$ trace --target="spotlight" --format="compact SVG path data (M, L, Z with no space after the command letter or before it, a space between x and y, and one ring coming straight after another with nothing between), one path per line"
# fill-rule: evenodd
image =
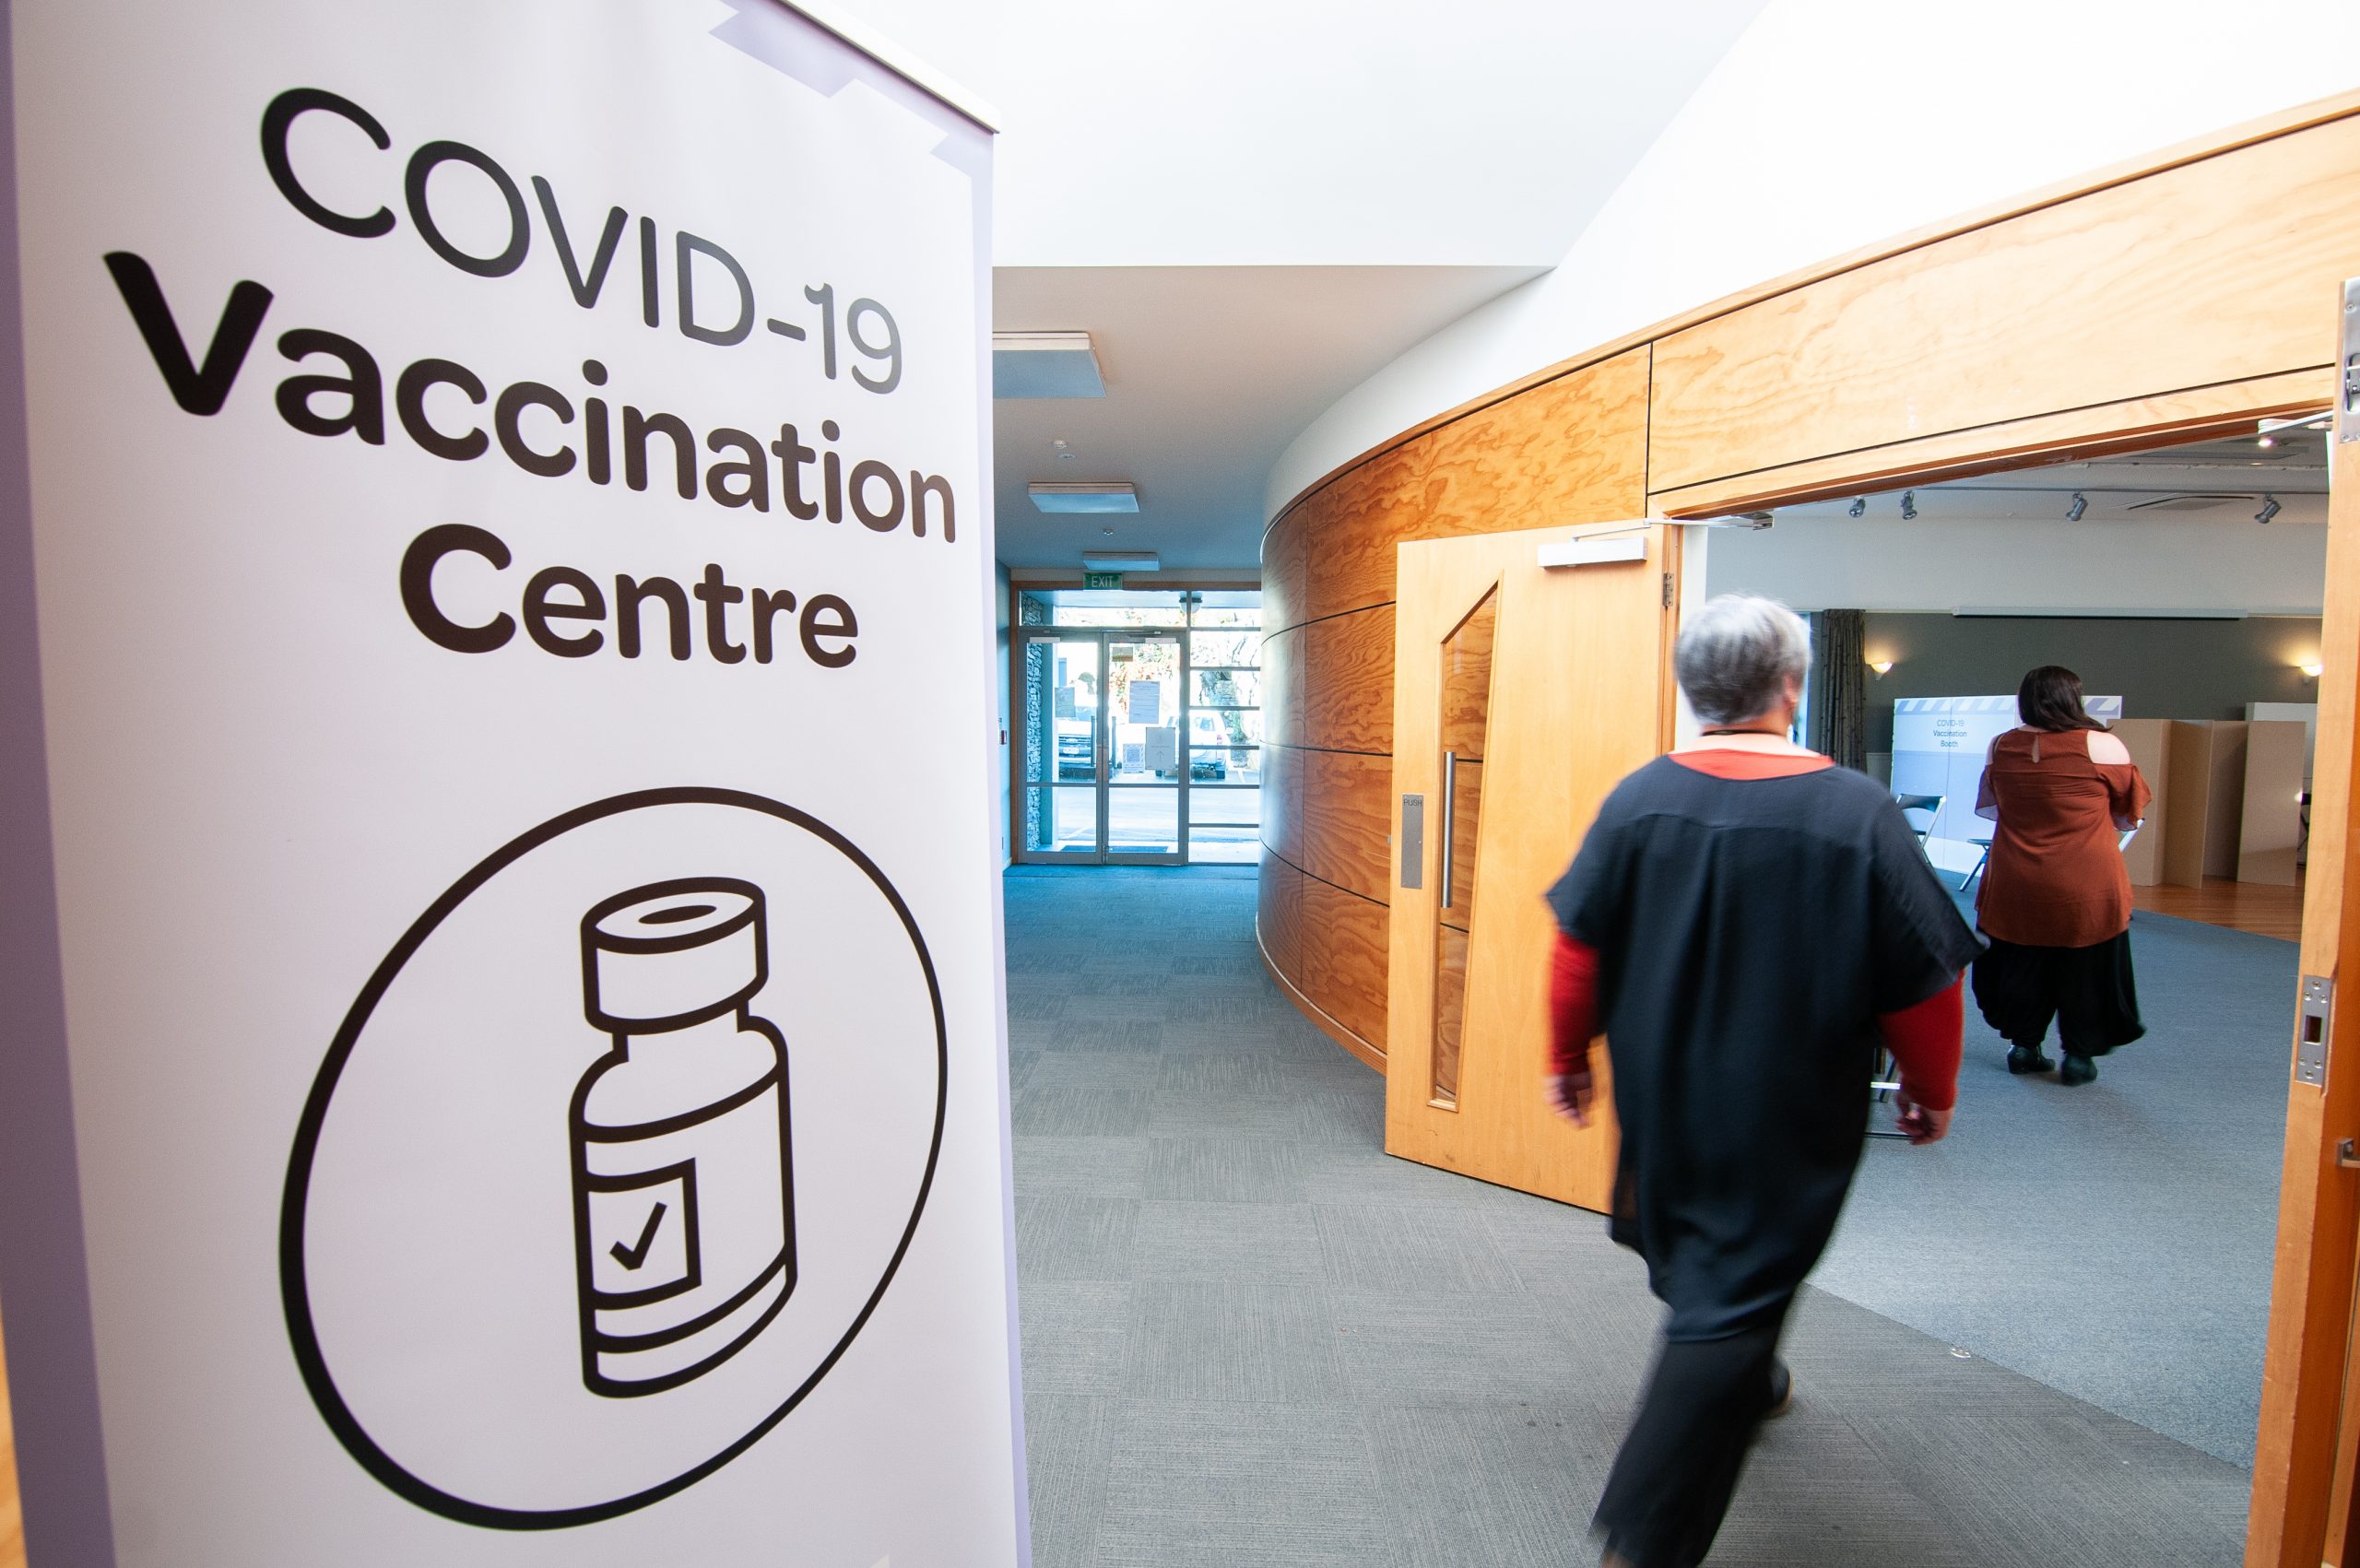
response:
M2087 508L2086 497L2081 492L2077 491L2072 494L2071 502L2065 519L2070 523L2079 522L2085 514Z
M1858 497L1851 502L1847 510L1847 516L1856 519L1862 518L1866 510L1866 497Z
M2283 510L2280 504L2273 496L2265 494L2263 506L2255 513L2255 521L2259 524L2266 525Z
M2256 442L2257 447L2266 450L2273 448L2277 443L2274 436L2265 435L2259 438Z
M1900 516L1905 520L1915 520L1918 515L1915 501L1915 494L1914 489L1904 490L1901 501Z

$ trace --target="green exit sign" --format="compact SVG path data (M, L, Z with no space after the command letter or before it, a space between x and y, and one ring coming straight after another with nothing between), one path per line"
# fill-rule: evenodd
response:
M1090 572L1085 573L1085 588L1092 590L1119 590L1122 586L1122 573L1114 572Z

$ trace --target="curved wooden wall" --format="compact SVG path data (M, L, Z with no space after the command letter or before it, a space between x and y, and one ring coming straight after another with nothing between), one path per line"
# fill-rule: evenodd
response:
M1693 515L1858 490L1889 479L1974 472L2245 428L2255 416L2315 409L2330 402L2339 282L2360 272L2360 96L2288 112L1783 278L1552 368L1406 432L1327 477L1283 510L1264 535L1267 772L1259 931L1268 965L1306 1012L1351 1053L1381 1068L1385 1046L1395 545L1407 540L1648 515Z
M1313 1017L1353 1054L1378 1066L1385 1051L1394 640L1395 546L1406 540L1640 516L1645 505L1649 349L1642 346L1557 378L1410 440L1340 474L1288 509L1267 532L1263 547L1266 750L1260 928L1267 961Z

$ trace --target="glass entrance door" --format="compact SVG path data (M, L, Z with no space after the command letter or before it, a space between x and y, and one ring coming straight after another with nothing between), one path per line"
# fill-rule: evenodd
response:
M1182 737L1183 641L1176 633L1071 629L1021 632L1020 649L1022 743L1018 857L1024 861L1137 864L1180 862L1186 835L1186 757Z
M1152 864L1178 861L1186 836L1186 759L1182 737L1182 640L1175 634L1104 633L1108 676L1106 782L1103 843L1107 863Z

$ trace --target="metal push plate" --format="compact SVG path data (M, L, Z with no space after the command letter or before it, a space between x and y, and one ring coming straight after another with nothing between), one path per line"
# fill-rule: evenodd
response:
M1422 867L1424 848L1423 811L1424 798L1422 795L1406 794L1401 797L1401 887L1406 890L1417 890L1422 888Z

